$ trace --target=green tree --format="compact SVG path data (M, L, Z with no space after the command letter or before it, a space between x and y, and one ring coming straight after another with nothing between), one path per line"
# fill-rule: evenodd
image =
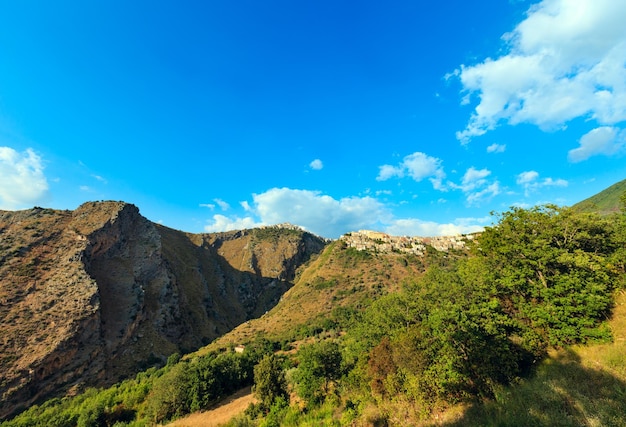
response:
M413 311L419 316L392 341L393 359L406 378L404 391L427 406L440 401L453 401L475 395L490 396L496 384L507 383L519 373L525 352L508 339L515 328L510 319L504 312L488 285L483 282L472 264L462 260L452 268L431 267L419 285L407 289L418 308Z
M152 389L146 400L146 413L151 421L159 423L189 413L190 409L189 385L191 381L191 373L188 363L178 363L155 381Z
M188 382L189 394L188 392L189 406L192 412L205 409L216 400L226 396L244 386L252 384L253 378L253 370L256 359L249 354L224 353L217 355L210 355L199 358L190 363L190 373Z
M254 391L258 399L260 400L264 410L269 410L276 399L280 397L288 399L287 385L282 367L281 359L274 354L268 354L262 358L260 362L254 367Z
M294 378L297 384L298 394L309 404L319 404L328 394L330 389L330 385L337 381L341 376L342 372L342 358L338 343L330 341L323 341L318 343L304 346L298 352L299 365L295 373Z
M611 222L594 215L582 215L551 206L514 210L500 215L498 224L489 228L478 238L469 258L455 257L441 263L433 263L422 279L403 288L402 292L379 299L364 313L362 323L351 330L347 337L349 354L357 354L353 348L363 348L368 357L365 371L362 360L352 364L355 368L367 373L372 391L384 397L401 393L427 408L441 401L454 401L478 395L491 396L496 385L506 383L521 375L544 353L547 346L582 342L603 335L605 330L598 327L610 312L615 271L611 258L619 246Z
M474 251L483 273L483 279L492 286L506 311L521 326L526 326L524 338L527 343L533 342L536 350L545 345L557 346L587 341L598 334L597 326L608 316L613 299L611 293L615 277L615 269L611 267L610 258L615 249L614 235L607 220L591 214L577 214L568 209L564 209L553 206L542 206L527 210L516 208L499 216L499 224L486 229L479 237Z

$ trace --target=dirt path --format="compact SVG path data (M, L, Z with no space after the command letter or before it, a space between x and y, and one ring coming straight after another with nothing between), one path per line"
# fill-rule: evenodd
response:
M245 410L255 399L251 391L251 387L240 390L228 398L224 400L222 404L214 409L203 412L195 413L167 425L167 427L216 427L227 422L232 418Z

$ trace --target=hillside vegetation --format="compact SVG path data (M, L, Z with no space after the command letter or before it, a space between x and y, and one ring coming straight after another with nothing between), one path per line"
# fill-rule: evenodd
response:
M495 225L476 237L467 250L443 252L428 249L423 257L404 254L360 251L335 242L295 273L295 284L282 298L278 305L260 318L245 323L201 351L184 358L172 356L165 367L151 369L113 387L53 401L32 408L2 426L149 425L166 422L209 407L241 387L254 384L258 402L228 423L232 426L316 426L323 425L380 426L434 425L623 425L626 408L623 295L626 259L626 215L598 216L550 206L527 209L515 208L498 216ZM244 344L243 353L233 352L234 346Z
M294 286L281 297L281 302L272 310L260 317L244 323L198 352L199 354L245 344L259 337L279 342L286 346L316 335L323 331L339 331L351 318L381 296L399 291L403 283L416 280L422 275L428 264L444 257L455 257L453 253L445 254L431 249L427 257L418 257L410 254L380 253L369 251L361 251L348 247L340 239L327 246L325 250L299 271Z
M582 201L572 206L572 209L577 212L586 213L597 213L601 215L606 215L620 212L621 206L624 206L623 198L626 193L626 180L622 180L597 194Z

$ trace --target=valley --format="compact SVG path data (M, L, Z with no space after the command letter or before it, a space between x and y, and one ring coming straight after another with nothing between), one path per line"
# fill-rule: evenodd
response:
M2 358L3 427L22 425L114 425L145 426L179 420L177 425L202 425L203 413L244 387L255 387L243 405L222 410L235 418L222 421L231 426L292 425L620 425L626 410L623 333L625 276L626 218L618 208L589 213L593 200L570 209L547 205L528 209L515 208L497 215L493 226L475 235L428 238L390 236L361 229L331 242L289 224L212 234L190 234L160 226L143 218L136 207L120 202L89 202L73 212L38 208L0 214ZM621 195L612 189L596 199L619 207ZM259 391L262 365L272 382L271 393Z

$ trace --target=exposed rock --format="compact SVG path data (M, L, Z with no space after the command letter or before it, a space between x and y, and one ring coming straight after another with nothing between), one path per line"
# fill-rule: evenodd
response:
M325 246L324 240L298 229L282 227L215 234L188 234L152 223L140 215L136 206L120 202L89 202L72 212L38 208L16 212L0 212L0 418L38 400L89 386L108 385L151 364L164 361L170 353L194 350L251 318L259 316L276 304L283 293L291 287L297 268Z

